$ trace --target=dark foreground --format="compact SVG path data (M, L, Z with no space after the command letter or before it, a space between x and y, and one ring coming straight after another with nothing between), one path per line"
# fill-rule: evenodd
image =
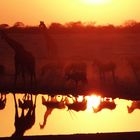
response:
M17 138L0 138L2 140L58 140L56 139L65 140L139 140L140 138L140 132L126 132L124 133L105 133L89 134L82 134L66 135L59 135L55 136L57 135L40 136L28 136Z

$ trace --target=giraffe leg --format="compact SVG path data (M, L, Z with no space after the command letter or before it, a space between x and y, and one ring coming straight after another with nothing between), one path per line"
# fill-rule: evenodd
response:
M116 79L115 72L113 69L112 72L113 82L116 83Z
M34 85L36 88L36 76L35 72L33 73L31 73L30 76L30 81L31 89Z
M102 76L102 72L99 72L100 81L102 81L103 77Z
M14 78L15 76L14 81L14 87L16 87L17 83L17 75L18 75L16 71L15 74Z
M106 81L106 77L105 72L102 72L103 77L102 75L103 78L103 82L105 83Z
M31 73L30 78L30 85L32 89L33 86L33 75Z
M23 69L22 74L23 86L24 88L26 83L25 77L25 74Z
M78 89L78 80L75 81L76 89L77 91Z

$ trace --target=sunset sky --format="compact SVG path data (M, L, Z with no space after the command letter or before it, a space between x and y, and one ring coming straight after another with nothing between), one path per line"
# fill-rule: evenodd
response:
M96 21L96 24L112 24L119 25L124 23L124 21L131 19L138 21L140 21L140 10L139 6L140 4L140 0L27 0L1 0L0 3L0 24L5 23L12 25L17 21L21 21L27 25L38 25L39 21L41 20L45 21L45 23L49 25L52 22L57 22L64 23L72 21L74 21L91 22Z
M103 84L103 90L112 91L116 90L126 93L130 91L129 97L134 90L133 97L135 94L135 87L139 90L138 86L139 82L136 73L137 69L132 71L129 61L125 62L127 57L123 57L123 55L133 56L134 55L139 56L139 34L129 34L109 33L101 35L86 33L88 34L51 34L52 38L54 38L54 44L46 41L49 38L53 42L46 32L45 37L49 37L46 39L43 34L28 34L30 35L23 34L7 33L9 37L4 37L6 36L1 30L2 37L7 39L0 39L1 53L2 54L0 63L6 65L6 80L12 81L14 79L7 79L12 78L12 73L15 67L13 61L17 62L17 59L13 59L13 49L16 53L21 52L17 55L20 59L20 70L25 72L27 75L30 69L25 63L29 59L21 59L24 56L30 59L28 49L35 57L35 62L37 62L37 86L32 84L31 87L38 87L45 81L45 85L49 90L49 84L56 85L57 89L61 83L63 88L67 87L67 82L62 74L65 74L62 67L62 70L60 66L60 75L58 71L58 80L57 77L57 73L53 73L56 69L52 73L51 69L44 69L49 71L46 76L39 78L40 74L44 70L42 66L47 66L52 57L52 63L55 59L54 54L56 53L60 56L60 60L63 59L65 63L70 59L73 60L83 61L85 59L88 69L84 71L88 79L83 78L78 81L88 81L89 85L86 87L100 88L99 83L105 82L106 88ZM98 25L105 25L109 24L120 25L129 20L134 20L140 23L140 0L0 0L0 24L8 24L12 26L16 22L22 22L26 25L36 26L43 20L48 27L53 22L58 22L64 24L73 21L79 21L89 23L95 22ZM68 107L62 110L54 109L47 121L47 123L44 129L40 129L39 124L43 122L44 114L47 108L42 103L42 95L40 94L37 99L36 112L36 118L34 126L30 130L26 131L24 135L43 135L83 133L112 132L119 132L140 131L140 110L136 110L132 113L128 113L127 106L131 105L132 101L117 98L114 100L117 106L113 111L106 109L98 113L93 113L93 106L91 106L91 110L76 112L68 112ZM14 124L15 120L15 107L13 95L11 93L7 95L6 109L0 110L0 125L1 123L0 132L0 137L4 137L11 136L15 130ZM110 64L116 67L111 68L112 75L107 77L110 80L106 82L104 76L101 74L106 72L106 64L105 67L105 72L101 70L98 78L98 59L105 62L109 62L108 59L116 60ZM24 48L27 52L28 56L24 55L20 56L20 53L25 54L21 51L16 51L15 47L8 45L9 42L7 41L10 37L22 43ZM24 86L27 87L25 82L29 77L23 79ZM97 65L97 72L96 74L96 67L94 72L93 64ZM19 93L17 100L23 97ZM131 83L132 79L132 86L130 86L131 92L128 87ZM56 75L56 79L51 78ZM97 94L91 92L90 95ZM54 45L55 48L49 49ZM58 58L57 63L59 62L59 57L55 57ZM52 71L54 68L52 64ZM111 86L110 90L107 88ZM22 67L25 70L21 70ZM19 110L21 114L21 109L19 109ZM96 55L97 57L97 63L96 60ZM34 68L33 72L35 72ZM138 84L136 84L137 80ZM109 71L110 73L110 66Z

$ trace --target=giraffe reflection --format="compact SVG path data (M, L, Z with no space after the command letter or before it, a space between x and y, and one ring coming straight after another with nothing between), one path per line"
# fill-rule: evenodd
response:
M87 101L85 97L84 96L80 102L78 99L78 97L70 97L72 98L72 102L71 104L68 97L66 97L65 102L65 103L68 108L68 110L73 110L77 112L81 111L85 111L87 108Z
M116 104L114 100L109 98L110 99L107 98L103 98L105 99L101 99L101 101L98 107L96 108L93 107L93 110L95 113L99 112L104 109L108 109L113 110L116 108Z
M51 116L52 111L55 109L64 109L65 107L65 101L63 95L60 101L57 99L57 96L52 97L50 96L49 95L47 101L44 97L43 95L42 98L42 104L46 106L46 111L44 115L44 120L42 124L40 124L40 128L43 129L45 127L47 120L49 116L50 114Z
M6 94L0 93L0 110L4 109L6 105Z
M24 99L25 102L22 103L22 106L21 104L19 105L22 110L21 113L21 114L19 117L18 107L16 99L16 95L14 94L13 93L15 105L15 129L14 135L13 133L12 137L20 137L24 135L25 131L29 129L34 125L35 121L35 115L36 101L37 95L35 95L35 99L34 103L32 107L30 105L28 106L27 104L28 100L27 98L27 103ZM24 111L26 109L27 109L28 108L26 115ZM33 103L33 97L31 97L32 101Z
M132 113L135 109L140 109L140 101L132 101L131 106L127 106L128 113Z
M18 99L18 103L20 108L23 109L33 108L33 102L32 95L30 94L25 93L25 95L24 95L22 100L20 99Z

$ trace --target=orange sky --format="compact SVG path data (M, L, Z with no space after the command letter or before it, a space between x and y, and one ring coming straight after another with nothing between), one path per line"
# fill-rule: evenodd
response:
M100 1L108 1L106 2L97 3L98 0L93 0L97 2L88 2L92 0L28 0L30 1L24 0L1 0L0 3L0 24L3 23L7 23L11 25L13 25L16 21L20 21L25 23L27 25L38 25L38 24L40 20L44 20L46 24L50 24L52 22L58 22L63 23L71 21L76 21L80 20L84 22L87 22L96 21L97 24L109 24L107 23L116 24L120 24L124 23L124 21L131 19L133 19L137 21L140 21L140 10L139 6L140 4L140 0L99 0Z

